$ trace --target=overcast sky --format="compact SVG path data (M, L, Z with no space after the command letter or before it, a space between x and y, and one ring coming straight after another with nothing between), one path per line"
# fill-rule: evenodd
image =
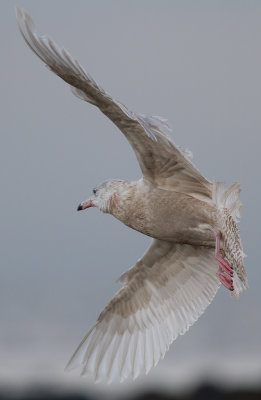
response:
M73 96L65 83L48 71L36 56L25 45L17 28L14 13L14 4L25 8L35 20L39 33L49 34L58 44L65 46L109 93L135 111L146 114L166 117L173 128L171 136L177 144L192 151L195 163L206 177L230 183L238 180L242 185L243 217L240 226L244 249L248 256L246 262L250 288L237 303L223 287L205 313L186 335L173 343L167 356L149 376L138 380L136 385L148 385L156 381L174 384L195 379L205 374L229 381L255 380L261 374L260 267L260 209L261 45L261 2L249 0L189 1L146 0L116 1L17 0L1 2L0 24L1 68L0 82L1 130L0 162L1 180L1 206L0 353L0 382L21 383L51 380L78 385L91 385L89 381L63 374L63 368L72 352L119 286L115 281L121 273L135 263L149 245L150 239L124 226L118 221L94 208L80 214L75 211L79 202L86 199L94 186L109 178L139 179L140 171L131 147L115 126L95 108Z

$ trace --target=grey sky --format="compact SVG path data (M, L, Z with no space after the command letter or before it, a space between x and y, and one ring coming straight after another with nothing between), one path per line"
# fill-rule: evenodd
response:
M245 251L250 290L243 294L239 305L222 287L206 312L184 337L179 338L172 346L164 361L146 378L136 384L148 384L163 375L172 382L171 371L176 371L175 378L196 376L194 371L221 376L223 372L235 380L258 376L261 370L260 319L260 269L259 265L260 197L261 54L260 50L261 28L261 1L218 1L48 1L18 0L15 4L26 9L34 19L39 33L45 33L67 48L110 94L137 112L166 117L173 128L171 135L177 144L193 151L195 164L209 179L226 180L227 184L239 180L242 185L243 216L240 227ZM119 286L115 281L122 272L136 262L151 241L110 217L92 209L82 213L75 212L78 203L88 197L93 186L109 178L136 179L140 177L139 168L131 148L117 128L96 109L73 96L65 83L49 72L25 45L16 26L13 1L2 1L0 17L1 51L1 156L1 211L0 350L1 356L0 381L16 383L34 380L56 380L78 383L77 378L62 374L64 365L81 338L95 321L98 314Z

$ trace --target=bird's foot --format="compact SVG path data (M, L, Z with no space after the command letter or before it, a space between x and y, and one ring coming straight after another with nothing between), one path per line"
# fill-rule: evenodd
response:
M214 228L212 229L215 234L216 238L216 242L215 257L219 265L219 267L218 271L216 275L220 281L225 287L231 291L235 290L234 289L233 282L233 268L229 262L225 259L225 252L220 248L221 232Z
M218 254L216 251L215 257L219 264L219 268L221 272L224 272L232 277L233 275L233 269L229 262L226 260L225 260L224 256L225 256L223 251L219 251Z
M219 266L218 273L217 271L216 275L220 281L225 287L231 291L235 290L234 289L232 275L228 275L222 268L222 267Z

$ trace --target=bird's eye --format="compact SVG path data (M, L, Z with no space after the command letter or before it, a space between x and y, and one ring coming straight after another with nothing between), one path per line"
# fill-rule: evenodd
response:
M97 192L97 190L95 189L93 189L93 194L96 194Z

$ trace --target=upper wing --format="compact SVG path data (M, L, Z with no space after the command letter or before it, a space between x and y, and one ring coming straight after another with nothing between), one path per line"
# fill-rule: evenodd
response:
M134 379L142 373L146 373L162 359L170 344L180 334L184 334L187 330L199 317L213 298L219 286L219 282L216 276L217 266L212 249L197 246L181 245L157 240L153 240L152 244L141 260L119 279L125 284L115 295L100 315L97 321L81 342L68 364L67 369L82 367L82 374L90 375L96 379L109 382L118 379L124 380L130 376Z
M33 22L31 18L26 12L16 9L16 15L19 28L23 37L28 45L37 56L55 73L70 85L74 94L79 97L98 107L102 112L116 124L123 133L133 148L141 168L144 177L158 187L165 189L182 191L186 193L202 197L207 199L211 199L211 183L206 179L200 173L187 157L186 152L182 152L171 140L164 131L167 126L166 121L159 117L148 117L134 113L129 110L122 104L114 100L86 73L77 60L73 59L65 49L60 49L52 40L45 36L39 36L36 34Z

